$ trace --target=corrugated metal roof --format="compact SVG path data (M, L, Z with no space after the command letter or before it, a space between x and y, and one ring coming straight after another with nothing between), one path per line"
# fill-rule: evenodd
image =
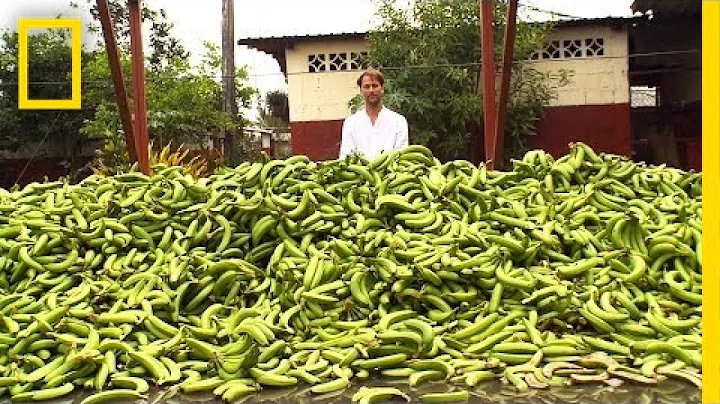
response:
M631 11L645 13L652 10L654 16L682 16L699 15L701 12L701 6L702 0L635 0L631 6Z
M558 27L569 27L592 26L621 26L631 24L632 22L644 19L644 17L599 17L595 18L571 19L558 20L556 23Z
M281 41L288 40L295 41L310 40L338 38L342 37L344 38L356 36L359 37L367 35L369 31L350 31L348 32L325 33L317 34L289 35L285 36L263 36L242 38L238 40L238 44L243 45L254 45L261 41L265 42L270 41ZM640 18L638 17L600 17L596 18L570 19L557 20L558 27L573 27L599 25L610 25L615 26L627 24Z
M286 49L291 48L295 43L307 41L328 40L338 40L352 38L363 38L367 36L369 32L363 31L351 31L347 32L278 36L254 37L242 38L237 41L237 45L244 45L249 47L271 55L278 61L282 72L286 74ZM562 28L594 26L609 26L614 28L618 28L628 26L639 20L646 20L646 17L602 17L600 18L570 19L557 21L557 26Z
M365 36L369 32L363 31L344 32L328 33L294 35L278 36L263 36L243 38L238 40L238 44L247 44L244 42L254 42L260 40L292 40L315 39L326 39L336 37L361 36Z

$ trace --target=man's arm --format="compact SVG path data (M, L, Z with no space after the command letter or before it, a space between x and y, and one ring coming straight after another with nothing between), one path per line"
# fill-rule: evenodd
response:
M351 124L348 122L348 118L344 120L342 128L341 143L339 155L339 159L343 159L350 154L356 149L356 146L351 128Z
M407 119L403 116L401 116L402 119L397 132L396 131L396 136L394 144L394 149L402 149L406 148L409 144L409 133Z

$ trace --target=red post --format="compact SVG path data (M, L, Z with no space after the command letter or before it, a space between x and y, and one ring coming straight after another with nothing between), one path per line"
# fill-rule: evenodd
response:
M97 0L97 4L103 32L106 50L110 66L117 101L125 138L128 153L132 162L137 161L137 149L135 143L132 114L130 112L123 72L121 67L121 63L116 40L116 35L107 3L107 0Z
M511 77L516 35L516 18L517 14L518 0L508 0L507 18L504 39L502 76L500 90L497 112L495 135L494 149L492 155L496 167L500 170L503 160L504 135L508 106L510 81Z
M135 114L135 141L140 168L143 173L149 175L148 131L145 86L145 80L144 59L142 41L142 20L140 6L140 0L129 0L130 29L132 60L132 77L133 95Z
M495 148L496 108L495 65L493 27L493 0L479 0L481 3L481 24L482 68L483 93L484 107L484 139L486 163L491 170L494 166L493 155Z

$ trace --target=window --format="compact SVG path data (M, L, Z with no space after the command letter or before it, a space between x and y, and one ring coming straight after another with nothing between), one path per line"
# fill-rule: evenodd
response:
M367 67L363 60L369 54L366 52L361 52L359 53L355 52L351 52L350 55L350 70L354 70L363 69Z
M582 57L583 55L582 40L564 40L563 43L563 58L573 58Z
M334 71L347 70L346 66L347 62L347 53L329 53L329 70Z
M530 57L531 60L549 60L564 59L585 58L605 56L604 47L604 38L588 38L586 39L554 40L549 43L545 49L534 52Z
M562 55L560 51L560 42L558 41L551 41L549 45L548 45L543 53L543 59L558 59L562 57Z
M597 56L604 56L604 43L603 38L594 38L592 39L585 39L585 43L587 55L588 57Z
M327 71L326 67L325 54L314 54L308 56L309 72L316 72Z
M367 52L336 52L338 53L316 54L312 54L308 56L308 72L313 73L331 71L347 71L363 69L367 66L366 65L363 60L367 56Z

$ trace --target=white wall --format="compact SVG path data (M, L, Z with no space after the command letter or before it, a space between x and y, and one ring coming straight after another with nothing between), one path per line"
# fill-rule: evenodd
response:
M367 47L362 39L356 40L338 40L301 43L286 52L288 75L288 91L290 115L290 122L335 120L344 119L350 112L348 105L349 100L359 92L356 81L362 70L330 71L314 73L309 72L308 55L320 54L360 52L367 52Z
M627 33L625 29L614 30L608 27L589 26L591 27L558 28L551 36L551 40L560 41L561 47L564 41L580 40L585 47L585 39L602 38L604 55L587 57L587 52L583 50L582 57L532 60L527 62L532 67L542 72L557 73L562 69L569 70L570 83L558 89L557 98L551 102L551 106L587 105L630 103L630 95L628 73L628 54ZM361 70L343 71L330 71L319 73L309 73L308 55L344 52L363 52L368 50L364 41L360 39L341 40L335 39L301 43L286 52L287 59L290 122L337 120L342 119L349 115L348 101L358 92L356 80Z
M628 71L628 46L626 29L614 30L608 27L580 27L559 29L551 35L551 40L560 41L582 40L584 45L586 39L603 38L604 55L600 56L573 58L547 59L535 60L528 62L530 66L542 72L556 74L563 69L569 71L570 83L557 91L557 99L552 102L550 106L589 105L629 103L630 99Z

